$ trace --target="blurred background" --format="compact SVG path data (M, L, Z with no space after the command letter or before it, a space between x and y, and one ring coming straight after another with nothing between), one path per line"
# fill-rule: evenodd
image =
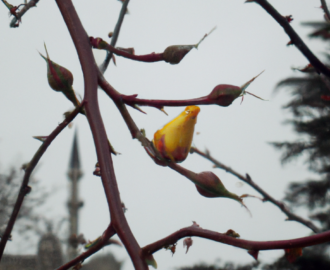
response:
M309 170L304 157L284 166L280 162L281 153L268 142L293 141L298 138L290 125L282 124L293 116L282 107L292 99L288 91L273 92L278 82L292 76L301 77L306 76L291 68L307 66L308 60L293 46L285 46L290 40L283 30L259 5L242 1L192 0L131 0L117 43L119 47L134 47L136 55L163 51L167 46L196 43L216 25L217 29L196 49L192 50L179 65L171 65L164 62L142 63L116 57L117 67L111 63L104 76L112 86L125 95L138 94L140 98L161 99L187 99L208 95L217 84L227 84L240 86L264 70L266 71L249 86L248 91L267 100L262 101L251 96L245 96L243 104L239 98L230 107L202 106L195 129L193 145L201 150L208 149L213 157L242 174L249 173L253 180L279 201L285 196L290 181L301 181L318 176ZM270 203L251 198L244 200L252 216L236 201L223 198L208 199L199 195L191 182L170 169L155 165L137 140L132 140L130 133L113 103L103 92L99 91L99 103L109 139L115 150L122 154L112 157L122 200L127 208L126 217L139 244L143 246L158 240L195 221L203 228L221 232L233 229L244 239L265 241L302 237L312 234L311 230L294 221L285 221L286 217L279 209ZM84 92L83 77L76 51L55 1L41 1L22 18L22 23L17 29L9 28L10 19L6 16L8 10L4 5L0 7L0 29L2 36L0 55L0 172L6 180L14 167L18 185L23 174L19 167L30 160L41 144L31 136L47 136L63 119L63 113L74 108L62 94L55 92L48 86L45 61L39 56L38 51L45 55L44 42L53 61L69 69L74 75L74 89L82 99ZM79 163L82 176L79 181L79 197L83 204L79 211L78 233L83 235L86 240L93 240L102 234L109 223L109 213L100 178L93 176L96 156L90 129L85 118L80 115L73 121L73 126L64 130L51 145L42 158L33 177L32 190L27 199L40 201L27 208L33 210L30 226L22 230L18 221L5 251L7 254L32 255L37 253L40 236L49 233L55 234L66 254L70 222L68 208L72 182L68 176L75 132L79 151ZM181 239L174 255L169 251L161 250L154 255L160 269L174 269L201 263L221 265L230 261L240 265L253 263L254 259L244 250L198 238L193 238L194 244L186 255ZM324 21L320 0L270 1L281 14L293 16L292 26L315 54L323 61L327 57L324 53L328 48L322 41L307 38L312 29L300 24L309 21ZM119 0L97 1L73 1L87 34L109 40L108 33L114 30L122 4ZM211 163L193 153L181 165L195 172L213 171L230 191L239 195L247 193L258 196L257 192L225 171L213 168ZM152 139L154 132L178 115L184 108L165 107L168 116L156 109L144 107L145 115L129 107L128 109L139 128L145 128L148 139ZM111 252L123 270L132 269L132 264L124 248L117 245L111 245L98 252L104 255ZM285 253L281 250L260 252L259 261L270 264ZM96 60L100 65L106 55L104 51L94 51ZM295 213L308 218L307 208L294 208ZM12 0L11 4L18 5L20 1ZM18 189L11 188L12 195Z

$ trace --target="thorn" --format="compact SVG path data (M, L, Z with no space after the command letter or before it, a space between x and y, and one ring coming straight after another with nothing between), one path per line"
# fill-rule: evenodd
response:
M147 113L143 111L140 107L135 104L133 107L134 108L139 111L145 114Z
M50 59L49 56L45 42L44 41L45 52L46 50L47 59Z
M287 44L287 46L294 45L294 43L291 39Z
M258 255L259 251L257 250L248 250L248 254L250 254L257 262L258 259Z
M43 142L49 137L47 136L33 136L33 138L38 140L42 142Z
M292 15L287 15L289 16L284 16L284 17L289 24L292 20L293 22L293 18Z
M168 116L167 112L163 109L165 108L163 107L159 109L161 111Z
M247 197L255 198L260 199L258 200L264 201L264 199L260 197L252 195L246 194L244 194L238 197L242 198L240 199L245 198L249 198Z
M113 62L116 67L117 67L115 55L113 53L112 58Z
M241 105L244 99L244 95L242 95L242 99L240 105Z
M269 101L270 100L266 100L249 92L247 91L244 92L255 97L261 100L265 101Z

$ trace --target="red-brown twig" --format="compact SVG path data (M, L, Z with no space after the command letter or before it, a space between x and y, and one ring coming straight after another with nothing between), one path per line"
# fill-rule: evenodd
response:
M312 231L316 233L320 232L320 228L319 230L312 222L301 217L291 212L285 204L275 199L255 183L247 173L245 177L237 172L231 168L225 165L214 158L207 152L205 153L194 147L191 148L191 153L196 153L212 162L216 167L224 170L229 173L230 173L249 185L257 191L264 197L263 201L268 201L272 203L278 207L283 212L287 215L288 219L287 220L295 221L300 223L311 229Z
M134 265L135 269L140 270L147 270L148 268L145 262L140 256L141 249L130 229L122 209L121 201L116 179L111 156L109 150L108 141L105 129L99 109L97 97L97 90L98 82L97 74L99 71L94 60L88 37L85 30L82 25L71 0L56 0L58 6L66 24L77 51L81 66L83 71L85 88L85 97L86 103L85 108L88 121L93 135L97 156L101 171L101 177L111 216L111 221L117 234L124 245Z
M13 211L9 220L7 226L3 235L1 238L0 247L0 262L7 242L10 235L23 202L25 195L29 193L31 189L28 185L31 174L48 147L61 131L77 116L81 109L84 104L84 100L80 106L75 109L62 123L58 125L52 133L47 137L26 167L24 176L19 192L16 202L14 206Z
M111 39L111 46L115 47L120 31L122 23L123 23L124 16L126 15L127 7L129 3L130 0L125 0L122 5L122 6L117 23L115 27L114 32ZM106 57L103 63L101 64L100 69L103 74L106 70L109 64L113 54L112 52L108 52Z
M330 19L330 14L327 4L325 0L321 0L321 5L324 12L328 19L329 21Z
M56 269L57 270L66 270L74 266L80 262L83 262L84 260L92 255L98 251L106 245L108 241L116 232L113 227L111 223L110 224L103 234L99 240L95 245L91 247L85 252L81 254L72 260Z
M292 43L296 46L315 68L318 72L322 73L327 76L330 77L330 70L315 56L298 35L291 26L287 19L278 12L268 1L264 0L254 0L248 2L255 2L257 3L263 8L279 23L290 38Z
M144 147L148 149L148 150L152 155L160 157L159 158L159 160L163 160L162 159L157 152L155 152L150 141L144 136L135 123L122 100L121 95L121 94L112 87L104 78L101 72L99 70L98 77L98 81L99 85L105 92L113 101L117 107L121 114L130 132L133 139L138 139Z
M164 107L164 106L175 107L180 106L201 105L212 105L210 104L220 105L215 101L217 100L212 100L208 97L210 96L205 96L198 98L182 100L160 100L144 99L140 99L136 97L138 95L121 95L122 100L128 105L134 107L135 105L146 106L154 107L160 109Z
M208 230L192 225L192 226L180 229L176 232L164 238L146 246L142 248L143 253L147 255L152 254L167 246L175 244L178 240L186 237L190 237L194 236L215 241L218 242L237 247L248 250L257 250L255 251L264 250L287 249L311 246L314 245L325 243L330 241L330 231L329 231L311 236L294 239L274 241L252 241L234 238L225 234L220 233Z
M102 43L104 47L104 49L108 51L108 55L113 54L113 53L119 56L133 60L137 61L153 63L152 62L164 61L163 53L153 53L145 55L139 55L131 54L122 50L118 49L111 45L103 41ZM97 39L90 37L91 45L92 43L93 47L97 48L96 43Z
M23 8L18 12L16 14L12 20L10 24L10 27L13 28L17 27L17 23L28 10L33 7L36 7L36 4L40 1L38 0L31 0L26 4L25 4Z

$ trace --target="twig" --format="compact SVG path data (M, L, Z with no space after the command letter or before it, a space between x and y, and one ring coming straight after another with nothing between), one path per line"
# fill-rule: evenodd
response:
M130 0L125 0L122 5L122 6L118 20L114 30L114 32L111 38L111 46L114 47L115 47L120 31L123 20L127 10L127 6L128 6ZM99 69L101 70L102 74L104 74L109 64L113 54L112 52L107 52L107 55L104 61L100 66Z
M74 266L80 262L83 262L84 260L92 255L98 251L106 245L108 241L116 232L113 227L111 222L110 224L101 237L100 241L95 244L95 245L91 247L85 252L81 254L72 260L56 269L57 270L66 270Z
M147 270L148 268L145 262L140 256L141 249L136 240L128 224L123 211L119 192L111 156L109 149L108 141L105 129L99 109L97 94L97 89L98 85L97 78L98 69L93 56L88 37L84 29L73 5L71 0L56 0L61 13L67 26L76 49L83 72L85 88L85 96L84 98L87 102L85 106L86 114L93 136L98 160L101 171L101 177L111 217L111 221L117 234L124 245L131 259L136 270Z
M175 244L178 240L187 237L195 236L198 237L211 240L233 246L249 250L267 250L299 248L325 243L330 241L330 231L325 232L321 233L311 236L294 239L287 240L271 241L252 241L234 238L225 234L220 233L204 229L193 225L189 227L183 228L172 234L164 238L146 246L142 248L143 253L147 255L152 254L167 246Z
M116 48L114 46L110 45L99 38L90 37L91 44L92 44L94 48L99 48L97 47L97 43L98 41L102 42L102 44L104 48L104 50L107 50L107 56L111 54L115 54L122 57L137 61L146 62L151 63L161 61L165 61L164 56L163 58L163 53L153 53L145 55L138 55L132 54Z
M287 19L280 14L278 12L268 1L264 0L254 0L248 2L255 2L257 3L263 8L282 26L284 30L291 39L292 42L301 52L309 61L315 68L318 72L320 72L324 74L328 77L330 77L330 70L315 56L298 35L291 26Z
M10 24L11 29L12 28L16 27L18 21L30 8L35 7L36 7L36 4L40 1L38 0L31 0L26 4L25 4L23 8L17 13L16 12L16 17L13 18Z
M205 96L198 98L182 100L162 100L142 99L136 98L136 95L130 95L132 96L125 95L121 95L122 99L127 105L132 106L137 105L154 107L159 109L165 107L163 106L175 107L180 106L201 105L207 105L214 104L218 105L215 100L210 100L209 96Z
M327 4L325 0L321 0L321 2L322 8L324 12L328 19L329 21L330 19L330 14Z
M0 262L7 242L10 235L23 202L25 195L29 193L31 189L28 185L31 174L48 147L61 131L75 118L80 111L85 102L83 101L80 106L75 109L52 133L48 136L35 154L32 159L28 164L25 170L25 173L20 189L16 202L4 233L1 239L0 246Z
M304 219L301 217L291 212L286 205L282 202L278 201L271 196L254 182L248 174L247 173L245 177L234 170L215 159L209 154L211 153L205 153L194 147L191 148L191 153L196 153L212 162L215 166L226 171L227 172L235 176L252 187L257 191L264 197L263 201L269 201L275 205L279 208L286 214L288 218L287 220L292 220L300 223L311 229L312 231L316 233L320 232L320 228L319 230L311 221Z

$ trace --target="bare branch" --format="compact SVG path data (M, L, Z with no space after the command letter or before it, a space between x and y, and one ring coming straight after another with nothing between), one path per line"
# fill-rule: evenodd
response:
M112 223L110 223L110 224L103 234L100 239L95 245L91 247L85 252L81 254L72 260L56 269L57 270L66 270L74 266L80 262L83 262L84 260L92 255L98 251L106 245L107 245L109 239L116 233L112 225Z
M251 0L246 2L255 2L257 3L263 8L279 23L290 38L292 43L290 44L294 44L309 61L315 68L318 72L322 73L328 77L330 77L330 70L315 56L294 30L291 26L287 19L278 12L268 1L264 0Z
M98 160L101 171L101 177L108 204L111 217L111 221L117 234L127 250L136 270L147 270L148 268L145 262L140 256L141 249L129 227L122 208L121 201L111 156L109 149L108 141L105 129L99 109L97 97L97 90L98 82L97 73L99 72L94 59L87 34L83 27L74 7L71 0L56 0L57 3L71 36L78 54L84 77L85 91L85 98L87 102L85 106L86 114L93 136Z
M321 0L322 9L323 9L326 16L327 16L328 20L330 20L330 14L327 4L325 0Z
M114 47L115 47L120 31L123 20L127 10L127 6L128 6L130 0L125 0L122 5L122 6L118 20L113 34L111 38L111 46ZM113 54L112 52L107 52L107 55L103 63L99 67L102 73L104 74L109 64Z
M31 0L26 4L25 4L23 8L17 13L16 14L16 15L12 20L10 24L10 27L13 28L17 27L17 23L28 10L33 7L36 7L36 4L40 1L38 0Z
M255 183L247 173L245 177L234 170L215 159L207 152L205 153L194 147L191 148L191 153L196 153L212 162L216 167L222 169L238 178L249 185L257 191L264 197L263 201L269 201L278 207L283 212L287 215L288 219L288 220L292 220L300 223L311 229L312 231L316 233L320 232L320 228L319 230L311 221L304 219L301 217L291 212L286 205L282 202L278 201L275 199Z
M142 248L143 253L147 255L152 254L167 246L175 244L178 240L186 237L190 237L194 236L211 240L233 246L249 250L270 250L305 247L325 243L330 241L330 231L329 231L311 236L294 239L287 240L271 241L252 241L234 238L225 234L207 230L193 225L189 227L183 228L172 234L164 238L146 246Z
M0 262L7 242L10 235L23 202L25 195L29 193L31 189L28 185L31 174L48 147L61 131L75 118L80 111L84 104L84 100L79 107L78 107L67 117L65 119L45 140L36 153L25 169L25 173L20 189L14 208L8 223L5 231L1 239L0 246Z

